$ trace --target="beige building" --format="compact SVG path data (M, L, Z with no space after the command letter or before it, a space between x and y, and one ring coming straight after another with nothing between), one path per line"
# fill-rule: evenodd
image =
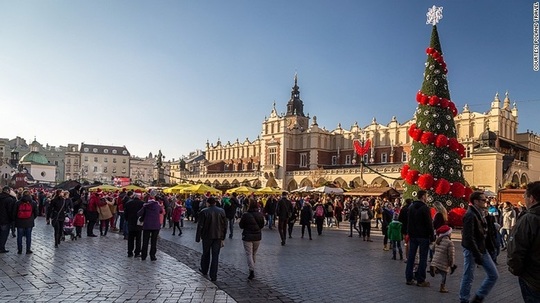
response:
M319 126L316 117L311 118L303 113L304 104L300 97L297 76L295 80L285 115L279 115L274 104L268 117L263 120L261 133L256 139L223 143L219 139L215 144L207 142L203 157L185 164L181 172L182 179L209 184L221 188L227 188L241 185L260 186L274 186L289 190L305 186L316 186L331 182L339 187L386 186L401 187L400 172L402 165L408 161L412 140L408 135L408 129L415 119L401 123L394 117L387 124L381 124L374 118L370 124L361 126L356 123L345 130L339 123L333 131ZM502 105L497 93L485 113L471 112L467 106L454 118L458 134L458 141L464 145L467 152L463 160L465 179L470 185L495 191L511 182L517 185L540 179L540 137L530 132L518 133L518 105L512 104L507 92ZM371 140L371 147L363 159L366 166L361 169L359 156L355 153L353 145L354 139L363 142Z
M65 154L64 162L65 164L65 175L64 180L82 180L86 179L86 172L82 168L80 160L81 160L81 155L79 150L79 146L76 144L68 144Z
M145 158L135 157L131 157L130 162L130 177L133 183L141 183L145 185L151 185L154 180L154 172L156 161L151 155Z
M82 143L80 149L80 175L82 179L90 181L97 181L110 184L116 178L129 178L130 174L130 154L126 147L97 145L88 144Z

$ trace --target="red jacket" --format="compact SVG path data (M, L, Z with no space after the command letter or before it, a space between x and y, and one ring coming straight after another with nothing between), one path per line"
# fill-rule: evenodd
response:
M83 227L85 223L86 220L84 214L81 214L77 213L74 218L73 225L76 227Z
M176 206L173 211L172 216L172 221L175 222L180 222L181 217L184 212L182 206L176 205Z
M98 194L92 194L89 200L88 207L87 211L88 210L90 212L97 212L97 209L100 198L99 198Z

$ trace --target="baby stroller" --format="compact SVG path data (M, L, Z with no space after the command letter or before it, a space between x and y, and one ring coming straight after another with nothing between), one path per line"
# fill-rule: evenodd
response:
M67 215L64 221L63 234L62 240L65 241L66 237L69 236L72 241L77 239L77 238L74 233L74 229L73 220L72 216Z

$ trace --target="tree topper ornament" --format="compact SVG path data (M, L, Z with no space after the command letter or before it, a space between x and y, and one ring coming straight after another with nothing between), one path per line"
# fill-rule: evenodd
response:
M443 7L438 7L434 5L430 8L429 7L427 14L426 13L427 19L426 24L432 24L434 27L439 21L439 20L443 18L442 13Z

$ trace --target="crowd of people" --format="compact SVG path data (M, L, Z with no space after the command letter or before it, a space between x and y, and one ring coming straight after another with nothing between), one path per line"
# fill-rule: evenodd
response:
M342 221L348 221L348 238L357 234L363 241L372 242L372 222L383 236L382 247L384 251L392 250L391 260L403 260L407 263L405 272L406 284L428 287L427 274L441 276L440 293L448 292L446 285L447 274L452 274L458 266L454 263L455 249L446 209L439 201L432 201L426 191L418 191L415 200L360 198L341 196L289 194L257 196L236 194L219 196L205 194L186 197L150 190L146 192L121 190L113 193L97 191L91 193L79 186L69 191L59 189L50 191L3 188L0 194L0 253L7 253L5 245L10 233L17 238L17 253L23 254L22 239L26 239L26 254L32 254L31 236L35 218L44 215L54 234L54 244L56 248L69 236L74 240L80 238L86 224L86 237L97 237L94 225L99 224L100 237L106 237L110 230L121 232L127 242L127 257L156 260L157 243L160 230L168 226L173 235L181 235L185 220L197 224L196 241L202 242L203 252L199 271L204 275L210 274L210 279L216 281L219 261L219 253L226 237L233 238L236 223L241 230L250 279L255 277L256 254L261 240L263 228L275 229L277 224L282 246L291 238L297 222L301 227L301 237L304 238L306 228L309 241L313 239L311 228L314 223L318 235L322 235L324 228L339 228ZM524 298L538 299L540 292L540 261L537 254L540 247L536 236L540 221L538 206L540 199L540 181L528 184L524 197L525 204L517 207L508 202L500 203L494 199L488 199L483 192L475 192L470 196L468 209L463 219L461 244L464 256L463 273L459 293L461 302L482 302L498 280L497 257L501 251L508 250L509 271L518 276ZM471 299L470 294L475 269L478 264L486 271L486 277Z

